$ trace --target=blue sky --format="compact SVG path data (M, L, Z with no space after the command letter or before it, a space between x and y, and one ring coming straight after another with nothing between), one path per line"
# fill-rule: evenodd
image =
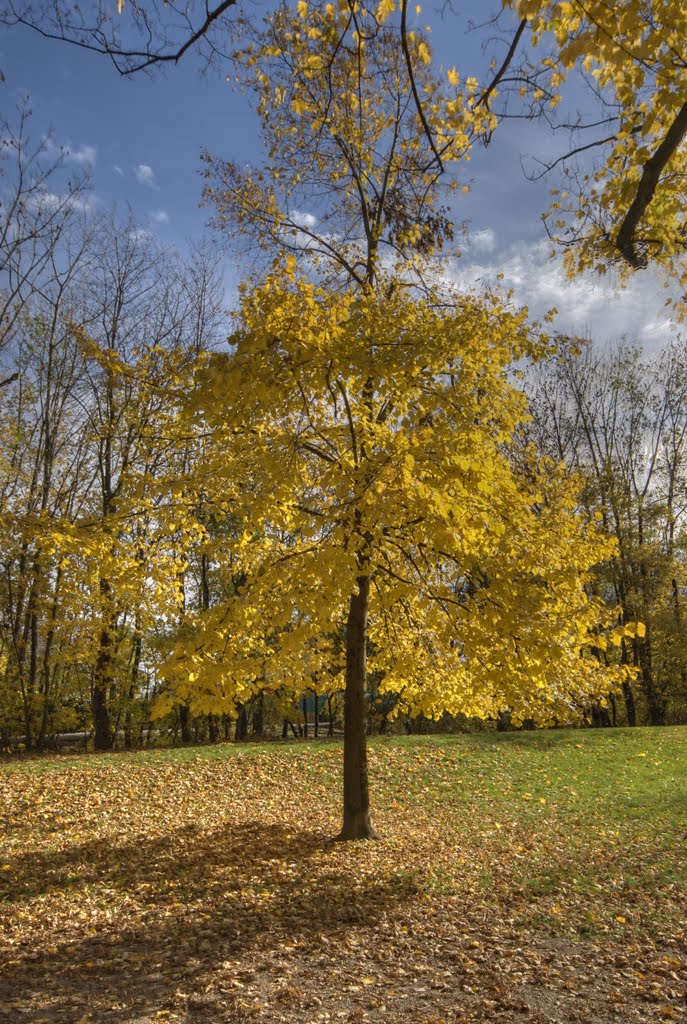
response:
M209 211L200 208L200 150L204 147L221 156L243 162L259 160L260 148L257 120L246 99L226 82L227 67L201 76L198 61L191 56L166 72L122 78L106 58L41 38L26 28L6 29L0 43L0 66L6 78L0 85L3 112L8 119L23 93L31 95L33 134L36 139L50 129L56 145L67 147L71 167L92 170L95 203L107 209L115 204L123 212L128 204L143 228L180 250L205 232ZM471 241L455 264L452 276L466 286L504 273L504 284L514 288L517 298L538 314L554 305L560 310L558 325L564 331L591 332L604 342L628 333L652 349L674 332L663 307L665 293L651 273L636 275L627 291L616 291L612 276L601 281L587 277L566 283L558 261L551 260L541 221L552 182L535 184L526 180L519 161L522 154L549 154L558 143L544 125L516 121L501 126L487 152L475 152L471 167L474 188L457 209L457 217L471 221ZM434 40L438 59L446 68L455 64L462 73L479 72L482 62L476 38L465 34L465 23L449 12L443 22L434 18ZM231 294L234 274L227 263L227 292Z

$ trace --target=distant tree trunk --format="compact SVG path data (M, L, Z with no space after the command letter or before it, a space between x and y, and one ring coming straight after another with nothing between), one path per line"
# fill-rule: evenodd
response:
M370 580L368 576L360 576L357 581L358 591L350 596L346 628L346 683L344 709L344 751L343 824L337 839L344 840L378 838L370 820L366 735L365 693L366 681L367 628Z
M254 736L262 736L264 731L264 693L261 691L256 701L253 714L252 732Z
M318 738L319 734L319 697L316 691L313 689L314 697L314 709L313 732L314 738Z
M328 715L329 719L328 732L328 737L331 738L334 736L334 723L332 703L332 699L331 694L327 693Z
M284 717L282 727L282 741L288 737L289 723L288 719Z
M636 727L636 709L633 689L631 683L627 680L622 683L622 693L626 710L627 723L629 727ZM621 642L621 664L626 665L630 664L630 658L627 643L624 638Z
M112 749L113 741L108 706L108 695L111 689L113 674L115 616L111 609L112 599L110 583L105 579L100 579L100 591L103 601L102 624L100 632L98 651L94 668L92 698L92 707L94 731L94 750L103 751Z
M214 744L219 742L219 728L217 718L214 714L208 714L208 729L210 742Z
M190 716L190 710L187 704L182 704L179 708L179 718L181 730L181 735L182 743L190 743L192 739Z
M611 723L608 710L600 705L598 701L591 706L591 725L596 728L609 727Z
M508 731L512 728L511 723L511 715L510 711L499 711L496 718L496 731L501 732Z
M644 640L634 639L636 663L639 665L641 686L647 703L648 716L650 725L655 726L665 725L665 702L656 687L653 674L651 643L648 631Z
M246 707L244 703L241 703L237 705L238 714L235 727L235 741L242 741L247 738L248 728L248 723Z
M132 749L134 744L133 735L133 708L139 683L139 674L142 655L142 638L140 630L140 616L137 610L135 618L135 628L133 644L130 681L125 712L124 739L125 749Z
M51 609L50 624L46 637L44 645L42 673L43 684L42 689L42 713L39 733L36 746L38 751L43 751L45 744L49 718L51 686L54 674L51 670L50 662L55 634L55 625L59 608L60 583L62 576L62 567L58 566L55 579L53 600Z
M623 682L622 687L623 698L625 703L628 727L636 727L636 710L634 696L631 685L627 682Z

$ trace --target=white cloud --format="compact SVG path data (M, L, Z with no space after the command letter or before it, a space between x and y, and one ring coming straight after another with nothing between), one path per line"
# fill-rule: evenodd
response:
M675 335L676 328L665 305L665 300L670 294L656 272L649 270L637 273L630 278L625 288L621 288L612 270L604 277L589 273L570 279L566 277L560 257L552 257L550 243L545 241L532 244L518 242L491 258L469 261L469 249L461 260L452 264L449 279L460 288L470 290L483 285L513 290L513 303L528 306L533 317L540 317L554 306L557 311L555 326L560 332L590 336L603 343L625 336L650 348L658 347Z
M44 211L54 211L71 209L86 213L91 213L95 205L95 198L87 194L78 193L74 194L60 194L46 190L41 190L32 196L32 202L35 208Z
M149 186L150 187L155 187L155 178L153 169L149 165L140 163L142 164L137 165L134 172L136 179L140 184Z
M69 144L56 144L49 135L44 139L43 146L43 150L49 159L57 159L61 157L68 162L85 165L93 165L96 163L97 151L95 146L85 144L76 148Z
M118 165L113 165L113 171L120 176L124 177L124 172L122 168Z
M496 245L496 237L495 233L491 228L470 232L469 241L471 248L486 252L493 252Z
M311 230L317 225L318 221L317 217L308 212L303 212L296 209L291 212L290 217L291 221L298 226Z
M165 210L159 209L161 210L152 211L150 214L151 219L156 223L168 223L170 219L168 214Z
M133 228L129 233L129 238L134 244L143 243L151 237L150 232L141 228Z

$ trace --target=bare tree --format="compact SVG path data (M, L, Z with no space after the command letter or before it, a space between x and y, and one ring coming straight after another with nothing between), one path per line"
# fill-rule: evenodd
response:
M616 556L598 571L596 584L599 595L617 605L623 621L643 620L647 634L622 643L620 657L637 668L640 694L649 724L664 724L671 706L679 709L687 697L682 623L687 553L683 544L687 522L687 368L684 343L676 342L651 359L626 342L609 352L588 344L579 356L564 353L554 363L537 371L530 382L536 439L558 460L563 460L587 482L582 500L601 515L605 528L617 539ZM624 690L627 724L636 724L635 694L628 684Z
M71 228L81 219L87 205L91 181L87 172L63 180L65 154L59 150L54 154L48 138L33 142L29 133L31 110L26 100L19 107L16 126L5 120L0 121L0 173L5 184L0 200L0 349L11 344L12 333L29 299L35 294L50 295L52 286L59 283L62 263L71 263L71 254L62 252L63 245L72 243Z

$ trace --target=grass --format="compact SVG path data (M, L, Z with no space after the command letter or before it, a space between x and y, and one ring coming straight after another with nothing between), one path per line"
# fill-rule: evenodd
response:
M329 1020L356 1013L360 1019L430 1022L420 997L424 973L444 980L429 1001L436 1021L514 1020L526 1008L532 1020L574 1020L574 997L598 1002L596 1020L616 1020L614 1005L627 1021L684 1020L684 924L687 887L687 728L656 730L570 730L447 737L391 737L372 740L370 752L373 816L381 843L332 845L326 841L339 827L341 745L328 741L192 748L14 761L0 765L0 918L4 921L3 963L14 979L26 972L29 995L16 999L16 981L9 987L10 1011L0 1022L151 1021ZM342 982L323 1002L310 962L331 944ZM500 978L510 974L523 948L528 956L505 989ZM505 991L516 991L523 1006L515 1012ZM75 991L83 995L83 1005L69 1003ZM593 972L607 962L603 983ZM357 976L372 979L349 991ZM545 967L554 948L558 967ZM105 982L88 964L100 964Z

